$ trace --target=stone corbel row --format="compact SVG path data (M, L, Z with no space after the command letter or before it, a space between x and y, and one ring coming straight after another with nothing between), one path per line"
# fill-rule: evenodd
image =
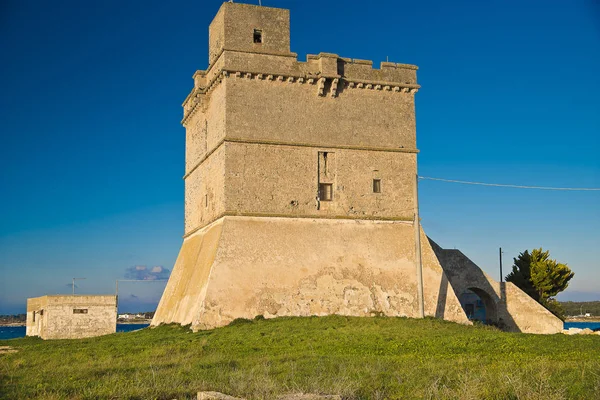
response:
M188 113L184 115L184 117L181 122L185 126L186 121L190 118L200 109L205 112L207 107L208 101L207 96L222 80L226 76L225 71L221 74L216 74L210 81L206 87L200 88L197 89L191 100L195 103L190 109Z
M404 86L389 84L377 84L361 82L349 81L344 82L348 88L368 89L377 90L389 91L407 93L414 94L418 91L417 87Z
M304 83L313 84L316 82L316 78L311 78L299 77L283 75L274 74L254 73L237 71L235 72L223 71L221 75L224 77L235 76L233 77L240 78L251 79L272 81L292 83L295 82L300 83Z
M200 108L204 109L203 103L206 101L203 97L203 93L197 89L189 101L193 103L190 108L188 112L184 114L184 117L180 123L184 126L188 119L192 117Z
M418 85L404 85L385 82L380 83L366 82L336 78L328 78L324 77L316 78L311 78L290 76L236 71L237 72L222 71L222 77L234 76L238 78L252 79L292 83L295 82L300 83L317 84L317 94L320 96L326 96L325 89L327 80L331 80L331 86L330 93L331 97L335 97L338 95L340 80L343 87L350 88L367 89L389 91L415 94L418 90Z
M325 96L328 94L332 97L338 97L340 84L345 88L355 89L365 89L387 91L403 93L414 94L418 91L418 85L413 85L409 84L405 85L388 82L374 82L351 80L337 78L317 77L319 78L273 74L257 73L238 71L227 71L225 70L215 76L206 87L198 91L191 100L195 102L182 121L183 125L188 118L189 118L197 111L199 104L204 111L206 107L207 99L202 95L207 95L225 78L232 76L237 78L263 80L290 83L311 84L317 84L317 96ZM328 79L332 82L328 93L325 91Z

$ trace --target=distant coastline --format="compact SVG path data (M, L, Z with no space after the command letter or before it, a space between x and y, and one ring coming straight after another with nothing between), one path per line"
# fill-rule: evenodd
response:
M152 320L153 319L142 319L128 320L124 320L118 319L116 323L125 325L132 324L150 324Z
M151 323L151 319L140 319L136 320L127 320L123 321L118 319L117 323L121 325L140 324L149 324ZM14 322L8 323L4 322L0 322L0 327L22 327L26 326L26 322Z
M565 322L600 322L600 317L596 316L592 317L567 317L565 320Z

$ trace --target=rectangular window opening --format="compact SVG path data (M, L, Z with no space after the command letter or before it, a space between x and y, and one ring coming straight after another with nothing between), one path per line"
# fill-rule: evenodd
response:
M256 29L254 29L253 38L254 43L261 44L263 39L262 36L262 30Z
M373 193L381 193L381 179L373 179Z
M73 314L86 314L88 313L88 309L73 309Z
M319 200L322 201L332 201L333 199L333 187L331 183L320 183L319 186Z

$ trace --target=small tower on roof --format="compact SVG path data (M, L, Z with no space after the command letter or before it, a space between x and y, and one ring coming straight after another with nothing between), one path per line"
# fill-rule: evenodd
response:
M236 3L224 3L209 26L209 65L213 64L219 57L224 50L238 52L296 56L290 52L290 33L289 10Z

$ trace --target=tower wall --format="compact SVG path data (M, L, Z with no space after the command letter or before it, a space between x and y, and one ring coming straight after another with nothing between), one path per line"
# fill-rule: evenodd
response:
M234 51L255 52L275 54L290 54L290 35L289 10L276 8L262 7L241 3L233 4L224 3L209 26L209 65L214 62L224 50ZM261 43L255 43L253 34L254 28L262 32Z
M227 143L226 148L225 203L230 215L249 215L353 219L411 220L413 212L413 188L416 154L334 148L245 143ZM323 201L318 199L319 182L332 183L333 201ZM380 179L381 193L373 193L373 179ZM327 153L326 165L323 159Z
M195 74L195 87L184 103L184 125L186 129L186 236L200 229L224 215L307 216L313 217L406 219L411 217L416 158L414 95L418 87L415 75L416 67L402 64L382 63L381 69L373 69L371 62L346 59L330 54L309 57L306 63L289 57L224 50L208 71L200 71ZM332 183L333 201L325 203L319 196L319 183ZM380 179L381 193L373 193L373 179ZM334 174L331 178L321 174L329 165ZM328 155L329 164L318 161L322 154Z
M258 217L224 217L185 239L174 269L151 325L170 323L191 324L193 329L206 329L224 325L237 318L253 318L259 314L269 318L280 316L340 315L369 316L381 314L391 316L418 317L415 265L414 228L410 222ZM452 288L447 286L447 280L423 232L421 232L426 315L462 323L469 323Z
M234 3L224 3L210 27L208 70L194 73L194 87L184 102L183 124L186 129L185 216L184 242L152 324L178 322L199 329L220 326L240 317L330 314L412 316L418 315L413 214L417 154L414 97L417 91L416 66L384 62L376 69L371 61L344 58L327 52L309 56L302 62L289 49L289 11ZM464 323L469 323L437 260L422 233L426 314Z
M289 77L278 80L267 80L268 75L258 78L256 73L247 77L243 76L227 79L226 120L226 138L289 144L332 147L351 147L357 149L386 149L392 151L414 151L416 148L414 96L408 93L350 87L345 79L337 80L335 97L332 92L332 82L328 81L323 84L324 95L319 95L319 83L308 84L306 79L299 83L300 78L293 78L293 82L288 82Z

